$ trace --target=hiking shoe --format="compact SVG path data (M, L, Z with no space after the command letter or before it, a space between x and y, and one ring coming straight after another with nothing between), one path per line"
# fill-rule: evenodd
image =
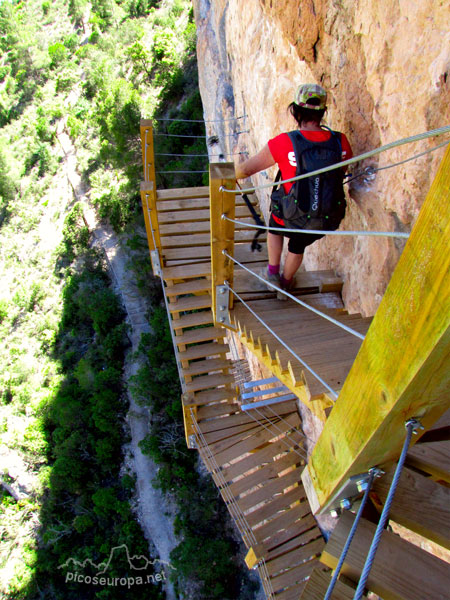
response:
M280 278L280 288L285 291L290 292L294 287L294 278L293 278L286 284L282 282L281 277ZM284 301L288 300L290 298L281 292L277 292L277 299Z
M275 274L273 274L269 273L267 268L263 268L265 269L262 269L261 275L267 282L272 284L278 287L280 287L280 277L279 273ZM272 287L268 285L266 285L266 286L269 291L276 292L276 290Z

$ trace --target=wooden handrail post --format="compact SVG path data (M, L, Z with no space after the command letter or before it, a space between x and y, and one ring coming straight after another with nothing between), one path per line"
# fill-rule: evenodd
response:
M230 256L234 256L234 223L222 219L223 213L234 220L235 216L235 194L223 192L222 188L235 189L236 183L234 163L212 163L210 167L210 210L211 232L211 261L212 283L212 311L216 325L226 325L217 316L216 291L217 286L223 285L226 280L231 288L233 283L234 263L223 254L224 249ZM228 299L230 310L232 306L233 297L231 292Z
M161 245L159 227L156 205L156 192L154 188L154 182L149 181L141 182L140 190L142 206L148 243L154 276L160 276L161 254Z
M154 153L153 128L152 121L148 119L141 119L140 124L140 129L143 165L144 181L150 181L154 182L156 188L155 160Z
M450 304L450 149L448 149L436 176L370 328L345 383L302 476L313 512L328 510L351 476L366 473L373 466L383 467L398 458L406 436L405 423L411 417L418 418L426 430L449 408Z

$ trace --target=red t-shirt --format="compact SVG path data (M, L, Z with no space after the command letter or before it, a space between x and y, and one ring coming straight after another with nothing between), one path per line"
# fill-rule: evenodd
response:
M283 180L292 178L296 176L296 167L297 167L293 145L288 133L283 133L268 141L269 149L281 172L281 176ZM310 141L317 142L326 141L331 137L331 133L327 130L316 131L304 130L300 130L303 136ZM341 133L342 155L342 160L349 160L353 155L351 147L345 135ZM293 184L292 182L283 185L285 192L288 193ZM272 215L275 221L281 225L284 225L283 220Z

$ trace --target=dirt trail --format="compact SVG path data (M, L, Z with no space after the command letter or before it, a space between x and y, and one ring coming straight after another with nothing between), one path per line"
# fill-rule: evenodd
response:
M153 461L142 453L138 445L148 432L149 411L136 403L128 392L129 408L127 419L131 436L130 446L132 467L137 479L138 518L148 541L154 545L161 560L170 563L170 552L176 545L172 519L166 514L168 511L167 502L161 492L152 486L152 480L157 476L157 467ZM92 209L85 209L85 215L90 231L94 234L95 244L104 249L117 293L121 296L131 328L130 335L132 346L127 356L124 374L126 387L131 376L135 374L139 368L139 363L132 357L138 347L142 333L150 331L149 326L145 317L146 305L137 288L132 273L126 268L129 258L118 237L111 228L98 222L95 213ZM67 177L78 201L84 201L87 207L86 195L87 191L76 169L76 157L73 145L62 124L58 132L58 139L65 153L64 163ZM166 600L176 600L177 596L170 582L166 582Z

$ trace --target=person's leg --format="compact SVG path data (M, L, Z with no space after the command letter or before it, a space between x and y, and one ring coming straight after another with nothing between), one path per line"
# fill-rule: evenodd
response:
M303 254L294 254L288 251L285 262L283 270L283 276L284 280L289 281L293 278L299 267L301 266L303 258Z
M279 268L283 246L283 236L274 234L268 231L268 237L267 241L269 264L269 268L278 266Z

